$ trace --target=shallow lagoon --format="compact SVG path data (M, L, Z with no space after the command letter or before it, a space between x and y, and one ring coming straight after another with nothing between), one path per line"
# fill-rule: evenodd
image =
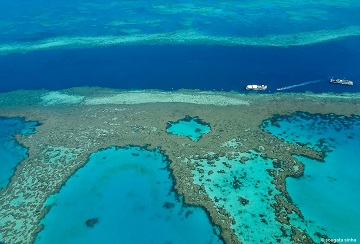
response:
M278 137L290 143L301 142L317 150L322 150L326 152L325 163L318 162L307 158L296 156L305 166L304 176L298 179L290 178L287 179L287 190L295 203L303 214L306 220L312 221L317 225L325 228L325 233L331 238L355 238L359 239L360 235L359 226L360 214L358 207L360 204L360 196L359 191L360 179L358 176L360 168L359 160L360 136L360 117L355 117L347 118L343 116L330 115L313 115L302 113L297 113L290 116L280 117L275 118L272 122L272 126L263 124L263 128Z
M6 187L15 170L16 165L27 157L27 149L18 144L14 138L14 134L18 134L23 135L28 134L35 133L35 127L39 124L36 122L27 122L21 118L0 118L0 189Z
M193 117L187 116L183 119L181 119L175 122L168 122L168 127L166 131L169 133L174 134L180 136L185 136L189 138L194 141L198 141L204 133L205 134L210 133L211 129L209 125L205 123L200 119L197 117Z
M259 83L267 83L270 92L279 87L294 85L321 78L324 82L297 87L291 90L295 92L309 90L316 92L358 92L360 87L359 79L360 75L359 63L359 4L351 1L326 1L306 3L299 3L295 1L273 2L260 1L239 3L234 1L223 1L215 4L211 1L202 1L195 3L176 1L177 3L138 1L109 2L96 0L69 4L65 1L55 1L50 5L41 1L29 4L15 0L2 3L2 18L0 29L2 39L0 63L2 68L0 80L4 81L0 88L0 92L22 89L58 89L79 86L100 86L127 89L158 89L169 90L185 88L207 90L230 90L243 91L246 84ZM330 85L328 81L330 76L352 78L355 82L354 87ZM132 42L138 33L144 35L142 40L152 44L159 44L176 42L190 45L185 47L168 45L150 47L140 42ZM121 44L125 38L130 46L114 47L112 41L117 38ZM215 47L210 45L230 45L233 40L240 45L245 45L250 47ZM158 36L147 35L167 32L171 38L157 40ZM90 230L94 231L103 225L103 219L100 215L99 220ZM267 47L275 44L281 46L306 45L302 47L286 48L277 48ZM22 54L14 54L39 50L45 46L49 46L55 49ZM88 41L78 43L78 37L86 37ZM76 47L80 49L67 50L67 47ZM93 45L98 48L81 49ZM336 22L332 20L335 15L339 17ZM86 218L98 218L89 214ZM275 42L266 42L273 38ZM110 45L103 45L107 40ZM203 44L210 46L196 46ZM81 219L83 225L86 220Z
M289 237L283 237L280 230L281 224L276 221L274 210L270 205L275 202L274 196L280 193L271 182L272 178L266 170L273 168L271 160L262 158L260 154L253 151L245 153L241 153L232 159L224 157L219 157L219 160L214 161L202 159L203 160L191 160L197 167L193 170L194 178L194 183L204 186L206 192L218 207L224 208L236 222L232 227L240 240L244 243L262 243L265 239L269 243L275 243L279 240L285 241L285 243L290 241ZM241 162L243 157L249 158L246 162Z
M102 243L222 243L217 236L218 229L212 226L205 212L200 208L184 206L181 199L177 197L173 189L173 182L167 166L166 158L158 151L148 151L142 148L129 146L124 148L112 147L92 154L87 164L73 175L62 188L59 193L50 197L46 204L53 205L49 212L42 221L44 228L38 235L35 243L98 243L100 239Z

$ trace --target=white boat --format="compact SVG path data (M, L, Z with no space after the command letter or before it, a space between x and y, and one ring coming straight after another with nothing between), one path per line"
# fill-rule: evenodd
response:
M262 91L267 89L267 86L265 85L247 85L246 88L246 90L249 90Z
M334 78L330 79L330 83L336 84L349 85L353 85L353 81L344 79L332 79Z

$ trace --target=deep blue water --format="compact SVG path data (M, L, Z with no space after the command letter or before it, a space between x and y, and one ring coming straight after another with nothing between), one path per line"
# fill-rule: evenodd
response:
M281 48L201 46L173 46L169 45L139 46L126 46L86 49L66 49L32 52L25 54L12 54L0 57L0 79L1 83L0 92L4 92L21 89L39 89L43 88L53 90L81 86L97 86L124 89L157 89L168 90L185 88L190 89L213 90L234 90L242 92L247 84L265 84L269 86L268 91L273 91L277 88L314 80L325 79L322 82L286 90L290 92L301 92L309 90L315 92L360 92L360 37L333 42L301 47ZM329 77L342 78L347 78L355 81L354 86L347 86L328 84Z

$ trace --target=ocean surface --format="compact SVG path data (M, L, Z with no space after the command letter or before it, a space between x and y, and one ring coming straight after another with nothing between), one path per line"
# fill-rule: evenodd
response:
M359 192L360 180L359 176L360 162L360 156L359 152L360 144L360 116L347 117L330 114L324 115L317 114L313 115L299 112L289 116L279 116L273 119L277 124L271 126L263 124L262 128L269 131L273 135L290 143L303 143L307 146L326 153L325 162L321 162L300 156L294 156L305 165L304 175L299 178L287 178L286 184L286 188L293 201L300 210L306 220L324 228L327 235L332 238L358 238L360 235L360 213L358 207L360 204L360 196ZM310 223L308 228L314 228Z
M35 127L39 125L37 122L26 121L22 118L6 118L0 117L0 190L6 187L10 181L10 179L13 175L16 167L18 163L19 163L27 157L27 148L25 148L17 142L14 138L15 134L20 135L24 135L31 134L36 132Z
M174 182L169 170L167 158L161 154L159 150L149 151L138 147L128 146L123 148L111 147L92 154L87 164L76 172L64 185L60 192L50 197L46 204L52 206L49 212L41 222L44 227L37 237L35 243L99 243L100 239L102 243L196 243L218 244L223 243L219 238L219 230L211 224L208 217L203 209L184 205L182 198L177 195L173 188Z
M0 2L0 93L22 90L57 90L75 87L94 86L130 90L155 89L169 91L184 89L196 89L200 91L233 91L244 93L247 84L266 84L268 88L264 93L284 92L343 93L360 93L360 1L323 0L315 1L265 1L201 0L194 2L183 0L169 1L153 0L125 1L104 0L76 1L56 0L51 2L42 0L28 1L14 0ZM150 151L134 146L119 148L114 146L91 154L87 163L65 182L59 192L50 196L44 206L52 206L39 225L43 227L34 243L117 243L169 243L221 243L219 227L214 225L203 208L184 205L183 198L174 191L174 181L168 168L169 160L159 151ZM295 204L304 216L304 220L293 214L290 223L309 234L315 241L320 242L317 232L325 233L330 238L360 238L360 207L359 177L360 119L356 116L348 117L330 114L308 114L300 112L285 117L275 116L278 127L265 122L260 128L289 143L300 143L326 154L325 163L294 155L305 167L304 176L286 179L286 188ZM206 160L196 161L192 170L195 183L203 186L216 206L224 208L237 222L232 226L239 239L245 243L275 242L290 243L290 226L281 231L272 206L275 195L279 193L267 171L273 169L272 160L263 158L257 151L240 152L233 159L221 158L223 164L214 165ZM37 122L27 121L23 118L0 118L0 192L8 186L18 164L28 157L26 149L15 140L15 135L26 136L36 132ZM210 133L210 128L186 119L171 123L167 132L180 136L188 136L194 144L204 133ZM329 84L329 78L345 78L355 81L353 86ZM6 238L1 229L5 222L4 217L0 222L0 243ZM20 201L2 204L15 207L24 203ZM240 164L241 156L249 159L246 164ZM49 160L49 164L54 163L54 158Z
M193 117L187 116L186 117L175 122L168 122L166 131L171 134L177 135L180 136L185 136L189 138L194 141L198 141L204 133L205 134L206 134L212 131L209 125L203 122L197 117L191 118Z
M274 196L279 193L274 184L271 184L272 178L267 171L273 168L271 161L263 158L259 154L254 151L239 154L231 159L222 156L215 162L212 160L192 160L196 167L193 171L194 179L194 183L204 186L205 189L210 198L215 202L217 206L222 207L234 218L236 222L232 227L242 243L262 243L265 239L269 243L276 243L279 238L285 243L291 242L289 236L284 236L280 230L281 224L275 220L276 218L273 208L271 206L275 201ZM250 159L245 163L240 163L241 157L247 157Z
M200 0L195 3L190 1L182 0L176 0L169 3L165 1L157 0L152 1L144 0L133 1L127 0L122 1L104 0L72 1L74 2L55 0L50 4L43 0L37 0L31 3L18 0L1 2L2 23L0 30L3 37L3 42L7 43L15 41L33 41L65 35L93 36L108 35L125 35L131 33L144 33L148 34L174 31L185 28L194 28L213 35L227 35L236 36L240 35L255 36L262 34L270 34L293 33L317 29L331 29L358 24L360 20L358 15L359 3L355 1L327 1L321 0L317 2L271 1L256 0L251 2L241 2L230 0L223 1L205 0ZM336 20L332 14L336 14Z
M343 40L309 46L284 48L276 47L232 47L193 45L145 45L74 49L65 49L29 52L25 54L11 54L0 57L0 79L3 83L0 88L0 92L4 92L22 89L44 89L55 90L83 86L96 86L123 89L155 89L166 90L191 89L227 91L232 90L244 92L247 84L265 84L269 86L267 92L276 92L276 88L301 84L305 82L320 80L319 82L289 89L283 92L298 92L311 91L316 93L327 92L360 92L360 74L360 37L355 37ZM353 86L334 85L329 83L330 77L339 78L347 78L355 81Z

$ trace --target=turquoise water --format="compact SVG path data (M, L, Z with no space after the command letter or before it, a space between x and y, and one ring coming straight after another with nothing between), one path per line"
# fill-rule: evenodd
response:
M272 122L268 121L263 124L262 128L267 130L274 135L290 143L300 142L317 150L322 150L326 152L325 163L320 162L307 158L296 156L305 166L304 176L298 179L290 178L287 179L287 190L295 203L303 214L306 220L311 221L325 229L325 233L331 238L355 238L360 239L360 188L360 180L359 176L360 170L360 117L356 116L348 118L331 114L325 115L313 115L302 113L297 113L290 116L280 117L275 117Z
M0 117L0 189L1 189L7 186L13 174L18 163L19 163L27 157L27 149L17 143L13 136L16 134L25 135L35 133L35 127L39 125L37 122L30 121L29 123L22 118L4 118Z
M31 3L18 0L1 2L0 36L3 43L20 42L29 42L64 36L121 36L126 37L130 35L141 34L168 33L179 30L198 30L206 34L217 36L236 36L243 35L256 37L262 34L278 34L300 32L323 29L331 30L348 26L355 26L360 24L359 11L360 6L358 1L292 1L268 1L260 0L239 2L232 0L213 1L207 0L200 0L195 2L181 1L117 1L97 0L72 2L55 0L50 5L47 1L39 0Z
M187 116L183 119L181 119L175 122L168 122L168 127L166 131L169 133L174 134L180 136L185 136L189 138L194 141L198 141L201 137L204 134L208 134L211 130L210 126L197 117L193 117Z
M218 1L200 0L195 2L181 1L121 1L93 0L72 2L55 0L50 4L46 1L25 2L20 0L0 1L0 64L1 68L0 79L4 81L0 88L0 92L4 92L22 89L46 89L55 90L80 86L97 86L124 89L156 89L167 90L186 89L238 91L243 92L248 84L267 84L269 92L276 92L276 88L285 87L294 87L285 91L298 92L310 91L317 92L358 92L360 88L359 52L360 22L360 1L287 1L269 0L242 1L226 0ZM339 86L328 83L329 77L354 79L354 86ZM297 85L320 79L326 82L297 86ZM333 57L337 57L342 62L334 62Z
M267 83L269 92L275 92L278 87L292 87L290 92L360 92L360 1L285 1L271 0L237 1L233 0L165 1L92 0L82 1L27 1L0 1L0 81L0 93L23 89L45 89L54 90L83 86L97 86L130 90L157 89L170 91L180 89L235 91L243 92L246 85ZM122 149L111 148L93 154L88 164L69 180L59 193L48 199L47 204L55 204L42 222L46 228L37 237L37 243L105 242L112 243L117 240L122 243L132 242L219 243L207 215L200 209L185 206L172 190L170 175L160 154L134 148ZM352 129L349 120L342 117L299 114L273 122L280 127L267 125L273 134L291 143L300 143L327 153L325 164L299 157L306 166L305 176L300 179L287 179L287 187L294 201L308 219L325 228L331 237L356 235L359 215L356 209L359 205L356 173L358 172L358 131ZM237 222L233 227L241 240L250 243L286 241L282 236L270 205L276 192L266 171L272 167L271 163L252 151L244 154L250 158L245 164L240 164L237 156L235 160L222 159L214 166L198 162L194 181L203 185L216 204L225 208ZM0 121L0 162L0 189L7 186L17 164L25 158L27 150L16 143L12 135L18 133L2 125ZM210 126L195 118L188 117L168 124L167 132L180 139L197 141L211 131ZM354 86L331 85L327 79L332 77L354 79ZM306 228L314 235L316 229L294 216L294 224ZM57 164L57 156L49 154L53 158L43 163ZM239 202L238 195L250 201L245 204ZM65 155L69 160L72 155L62 150ZM317 83L307 83L319 79L324 81Z
M197 167L193 170L194 178L194 183L204 186L206 192L216 205L226 210L236 222L232 227L240 240L244 243L277 243L277 240L282 240L282 243L290 243L289 237L283 237L280 230L281 224L275 220L275 214L271 204L275 202L274 196L280 193L271 182L273 179L266 170L273 169L272 160L262 158L261 154L251 151L246 153L242 153L232 159L221 157L217 160L191 160ZM240 162L242 157L249 158L244 164Z
M49 212L41 222L45 227L38 235L35 243L142 243L222 243L217 236L218 229L211 224L205 212L200 208L185 206L182 201L173 190L173 183L166 159L159 151L150 151L137 147L127 147L123 148L111 147L92 154L87 164L76 172L65 184L58 193L49 198L46 204L54 204Z

